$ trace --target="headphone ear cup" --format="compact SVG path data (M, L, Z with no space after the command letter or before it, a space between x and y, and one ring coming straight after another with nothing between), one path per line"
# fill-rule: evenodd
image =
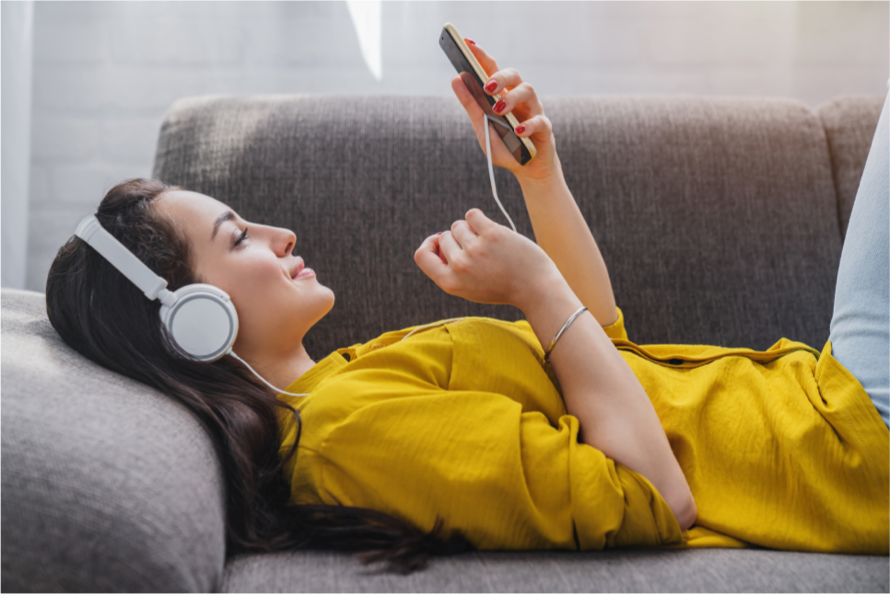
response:
M160 311L161 319L178 350L187 357L195 360L210 362L217 360L230 352L238 333L238 318L237 313L227 293L211 285L201 283L197 283L180 288L174 292L175 302L170 306L163 305Z

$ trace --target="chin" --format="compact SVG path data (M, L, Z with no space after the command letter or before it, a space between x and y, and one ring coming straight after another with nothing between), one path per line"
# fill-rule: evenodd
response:
M335 296L332 290L327 287L322 286L322 294L315 299L313 299L313 309L315 313L314 317L316 322L323 318L332 310L335 303Z
M328 303L326 311L325 309L324 315L325 315L330 312L333 308L335 303L335 295L333 291L329 289L328 289L330 296L329 302Z

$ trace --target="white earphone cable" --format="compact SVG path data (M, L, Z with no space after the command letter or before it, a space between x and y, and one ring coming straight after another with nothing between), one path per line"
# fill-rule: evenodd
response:
M296 396L308 396L311 394L301 394L288 392L284 390L278 388L272 385L263 378L245 361L241 358L233 351L229 351L228 355L229 354L238 360L242 363L262 381L268 386L278 392L285 394Z
M490 131L488 124L489 121L506 128L511 131L513 130L504 123L494 119L483 113L485 121L486 154L493 196L501 210L509 222L514 232L518 232L512 220L502 205L497 194L492 162L491 151Z

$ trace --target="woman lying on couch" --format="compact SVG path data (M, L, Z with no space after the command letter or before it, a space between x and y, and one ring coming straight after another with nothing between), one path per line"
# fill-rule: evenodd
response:
M854 208L841 262L831 338L822 351L783 338L765 352L700 345L637 345L629 340L600 252L564 181L550 124L532 86L469 43L495 83L486 93L505 93L499 114L514 113L524 124L516 132L533 140L539 154L525 166L519 165L496 134L492 140L491 162L510 170L520 182L539 245L472 210L449 230L429 236L414 254L418 267L446 292L476 302L514 305L526 315L519 323L470 317L397 330L313 362L301 344L304 336L334 306L334 295L293 252L296 237L290 230L248 223L216 199L153 180L129 180L111 189L98 207L97 221L173 290L196 282L216 286L230 296L239 324L232 357L200 362L184 356L159 320L160 302L151 299L80 237L71 237L53 261L46 284L48 317L66 343L95 362L159 389L194 412L213 439L226 475L228 552L318 547L365 551L364 560L386 560L406 572L423 565L427 555L478 549L597 549L620 546L761 546L791 550L883 554L888 553L887 278L887 105L886 101ZM451 81L484 149L486 119L459 77Z

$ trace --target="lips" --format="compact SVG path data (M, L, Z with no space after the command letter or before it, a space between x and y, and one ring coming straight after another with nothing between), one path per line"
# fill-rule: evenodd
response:
M297 265L291 274L291 278L293 279L302 271L305 266L305 264L302 258L299 258L298 261Z

